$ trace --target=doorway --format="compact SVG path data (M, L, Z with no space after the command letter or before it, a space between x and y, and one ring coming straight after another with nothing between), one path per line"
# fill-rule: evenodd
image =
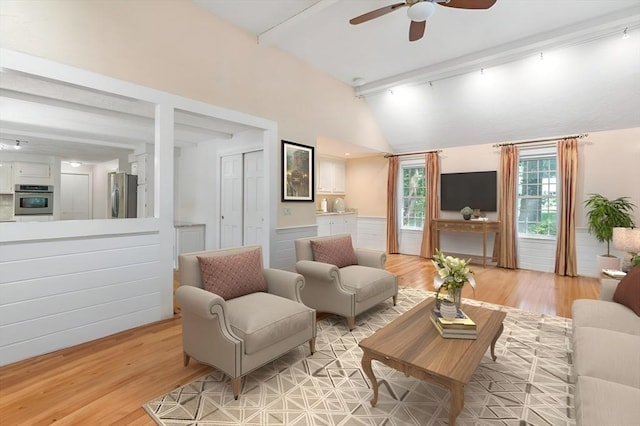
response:
M262 245L264 234L265 219L264 174L264 156L262 150L223 156L221 156L221 173L220 210L221 214L220 227L220 248L248 245Z

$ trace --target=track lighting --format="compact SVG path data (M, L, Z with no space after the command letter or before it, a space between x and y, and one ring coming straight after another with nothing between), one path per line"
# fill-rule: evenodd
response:
M19 140L16 140L16 144L15 144L14 148L17 150L21 149L20 142Z
M540 60L544 60L543 52L540 52Z
M483 75L484 75L484 68L481 68L480 70L480 74Z
M622 40L623 39L628 39L630 37L628 33L628 27L626 27L623 32Z

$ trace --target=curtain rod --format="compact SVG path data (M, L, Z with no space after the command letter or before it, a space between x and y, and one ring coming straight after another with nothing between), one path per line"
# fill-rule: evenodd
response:
M384 158L396 157L405 156L416 155L430 153L439 153L443 151L440 149L438 150L421 151L404 153L394 154L386 154L385 153Z
M521 145L526 144L546 142L562 140L567 139L581 139L589 135L585 133L583 134L573 135L561 137L533 140L519 142L494 144L493 147L498 147L514 145Z

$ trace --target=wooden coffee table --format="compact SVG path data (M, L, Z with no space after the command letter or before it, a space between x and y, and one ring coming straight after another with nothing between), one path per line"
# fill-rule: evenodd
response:
M464 386L469 382L487 349L491 346L491 356L495 362L496 358L494 351L496 342L503 330L503 321L506 316L505 312L469 305L463 305L463 310L477 325L477 340L443 339L432 323L429 316L435 302L435 298L428 298L358 344L363 349L362 367L372 384L373 393L372 406L376 405L378 397L378 384L371 367L371 361L376 360L392 368L422 380L440 385L450 390L451 402L449 413L449 424L453 426L464 405Z

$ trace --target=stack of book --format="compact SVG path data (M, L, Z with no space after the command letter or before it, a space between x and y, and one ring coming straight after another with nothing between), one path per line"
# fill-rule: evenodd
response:
M446 319L442 317L438 309L436 307L431 313L431 320L436 328L444 338L469 339L476 339L477 335L477 329L476 325L462 310L458 310L457 318L453 319Z

